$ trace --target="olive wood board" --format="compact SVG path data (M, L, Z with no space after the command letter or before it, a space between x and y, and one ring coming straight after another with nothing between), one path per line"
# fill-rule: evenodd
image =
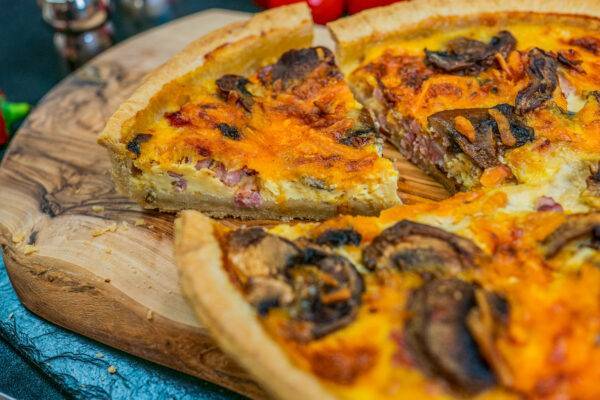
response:
M140 82L145 74L162 63L192 40L225 24L247 18L249 14L220 10L210 10L175 21L137 36L107 51L64 80L48 93L26 120L11 144L0 167L0 242L4 250L4 260L12 283L23 304L34 313L58 325L127 352L215 383L253 398L264 398L264 392L245 372L219 350L204 327L198 322L181 294L172 249L174 215L144 210L116 192L109 174L109 160L105 150L96 144L96 137L107 119ZM388 146L384 154L394 160L400 172L399 192L404 202L414 202L424 198L439 199L447 195L443 189ZM315 43L332 47L332 42L324 28L317 28ZM268 224L270 221L252 221L245 224ZM239 221L227 220L228 224L239 225Z

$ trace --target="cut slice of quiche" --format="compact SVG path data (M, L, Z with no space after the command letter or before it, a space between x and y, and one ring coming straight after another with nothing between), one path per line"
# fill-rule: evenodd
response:
M557 211L510 213L506 194L500 190L462 193L443 201L395 207L381 213L380 218L341 216L325 222L231 229L194 211L184 211L176 221L175 254L184 292L197 314L223 348L278 399L556 399L597 399L600 395L600 347L597 340L600 327L600 213L567 214Z
M98 141L109 150L112 159L114 180L121 191L145 207L165 210L198 209L214 217L232 216L246 218L296 218L319 219L340 213L373 214L400 202L396 194L397 174L391 161L381 157L381 140L377 137L371 117L354 98L335 63L333 52L323 47L309 47L312 40L312 25L308 8L303 3L258 14L247 22L234 24L199 39L148 77L140 88L115 112Z
M546 186L551 192L566 186L578 193L584 192L587 178L600 158L600 25L599 19L565 15L540 14L565 8L597 15L597 3L582 0L565 3L555 1L539 2L533 1L497 3L487 10L487 2L465 2L457 6L452 2L398 4L385 9L375 9L328 24L337 44L337 58L357 96L376 116L376 120L403 155L425 170L452 192L513 183ZM432 18L424 22L421 17L429 12L428 7L434 7L442 15L449 14L451 18ZM517 11L535 9L538 13ZM592 200L587 189L585 199Z

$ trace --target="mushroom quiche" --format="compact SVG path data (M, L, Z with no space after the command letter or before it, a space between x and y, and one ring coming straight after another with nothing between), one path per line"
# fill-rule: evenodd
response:
M232 228L194 211L184 211L176 221L175 253L184 293L220 345L276 397L290 399L520 399L600 399L600 214L597 210L600 191L600 35L600 5L591 1L457 1L421 0L368 11L329 25L338 43L337 59L357 97L374 116L373 120L406 155L453 191L466 191L441 202L399 206L383 211L379 217L340 216L321 223ZM234 98L243 105L243 95Z
M195 211L184 211L176 222L176 256L184 291L202 321L211 329L216 340L277 397L289 399L442 399L461 398L502 399L533 398L595 399L600 397L600 213L526 212L507 212L508 199L504 191L486 192L463 193L442 202L395 207L376 217L337 217L326 222L231 229Z
M540 191L555 187L568 187L579 194L586 190L586 179L600 158L600 21L596 18L600 12L599 3L587 0L563 0L532 1L417 1L369 11L330 23L329 27L337 43L338 61L359 99L374 113L377 123L402 154L429 173L452 192L515 183L538 186ZM596 202L587 190L582 199L588 204ZM438 16L424 20L430 13Z
M146 79L142 86L115 112L98 141L109 149L112 158L114 179L120 190L146 207L164 210L197 209L215 217L232 216L247 218L298 218L318 219L341 213L373 215L400 202L396 192L397 173L391 161L381 157L382 145L369 114L354 98L334 60L333 52L323 47L312 47L312 25L308 7L302 3L258 14L247 22L234 24L197 40Z

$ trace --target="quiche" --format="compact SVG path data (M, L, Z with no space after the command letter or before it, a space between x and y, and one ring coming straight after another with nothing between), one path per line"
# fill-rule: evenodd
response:
M175 256L185 296L220 345L278 399L600 399L600 214L598 208L600 189L600 5L595 1L467 1L421 0L370 10L328 25L337 43L336 59L355 96L369 112L377 127L403 154L457 194L444 201L395 206L375 216L339 216L322 222L246 227L227 226L195 211L183 211L175 223Z
M466 398L491 399L595 399L600 397L600 213L507 212L507 195L503 191L460 193L446 201L394 207L377 217L342 216L325 222L231 229L195 211L184 211L176 222L176 257L183 289L198 315L220 344L274 396L286 399L443 399Z
M197 209L215 217L320 219L340 213L373 215L400 202L395 189L398 175L391 161L382 157L382 144L369 113L354 98L335 62L333 52L323 47L312 47L312 21L306 4L296 4L258 14L247 22L233 24L197 40L149 76L130 98L120 106L99 137L99 143L108 149L111 157L113 178L119 190L145 207L169 211Z
M600 10L598 2L586 0L558 1L527 1L458 1L415 1L372 10L330 23L329 28L337 44L338 61L357 97L372 112L379 127L404 156L427 172L452 192L519 183L536 187L539 192L552 191L579 197L587 206L598 203L590 193L588 181L600 158L600 21L596 17Z

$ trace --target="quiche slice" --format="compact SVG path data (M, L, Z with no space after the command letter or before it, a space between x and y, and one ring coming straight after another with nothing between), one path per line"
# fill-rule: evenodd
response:
M369 114L354 98L335 62L332 52L324 47L310 47L312 39L312 24L308 7L303 3L260 13L248 21L231 25L197 40L149 76L131 98L121 105L100 135L99 142L108 149L112 160L113 176L119 190L145 207L164 210L197 209L215 217L232 216L244 218L296 218L319 219L340 213L373 214L400 202L396 193L397 173L391 161L381 157L382 145Z
M600 158L600 3L592 0L552 1L419 1L399 3L386 8L378 8L330 23L329 28L337 43L338 61L357 97L373 113L378 124L403 155L426 171L452 192L515 183L542 186L549 192L567 186L580 193L586 191L586 182ZM596 203L589 189L582 198L589 204Z
M394 207L377 217L337 217L326 222L231 229L195 211L184 211L176 221L176 258L185 295L221 347L250 372L275 397L285 399L595 399L600 397L600 345L600 213L567 214L557 211L508 213L508 196L500 190L459 194L443 202Z

